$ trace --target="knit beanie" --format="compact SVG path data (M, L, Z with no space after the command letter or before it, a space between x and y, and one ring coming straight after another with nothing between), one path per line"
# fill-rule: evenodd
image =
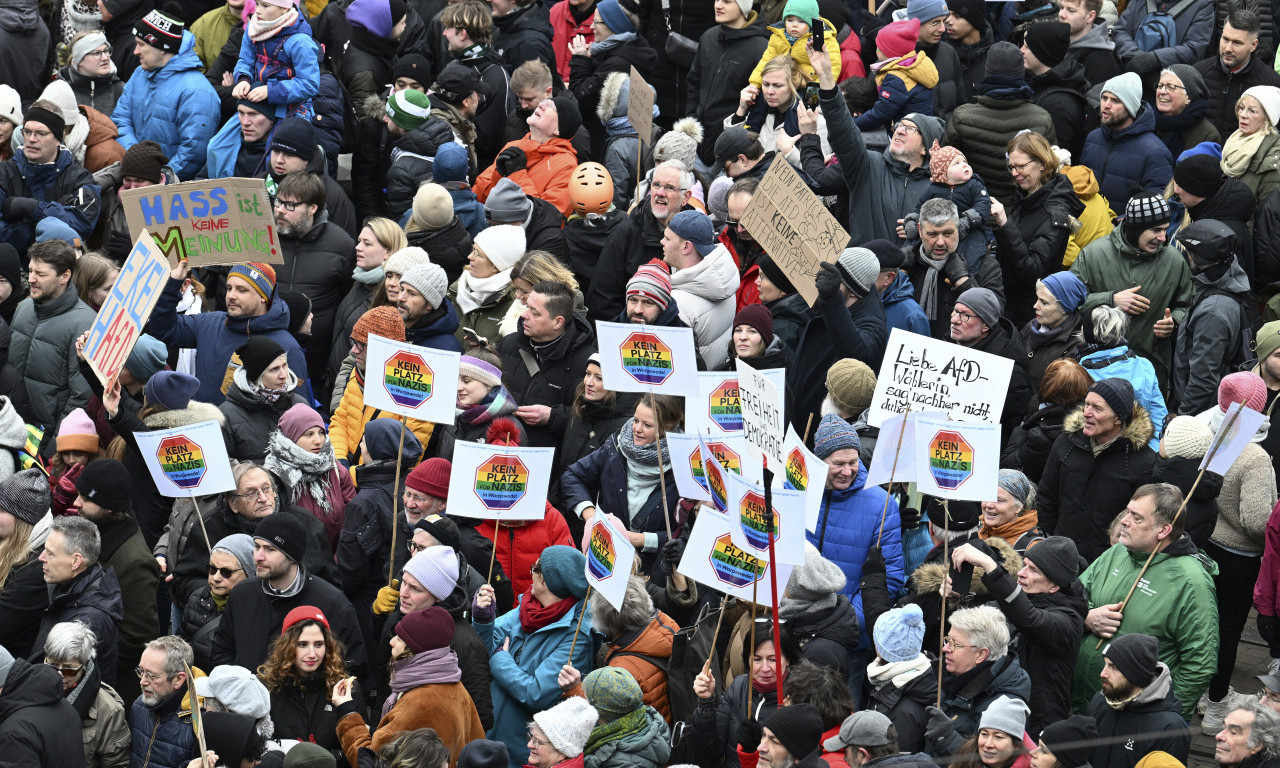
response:
M315 621L332 630L331 625L322 610L316 606L304 605L291 609L286 615L282 623L281 633L287 632L290 628L303 621Z
M411 471L405 481L406 487L435 498L446 499L448 495L448 488L451 469L451 463L448 459L433 457L420 464Z
M876 36L876 47L886 59L894 59L902 57L914 52L919 37L920 19L909 19L889 23L880 29Z
M435 263L425 263L414 267L400 277L401 286L407 285L412 287L423 296L432 308L438 308L443 305L448 287L448 281L444 269Z
M1179 80L1186 91L1187 97L1190 101L1206 98L1208 94L1208 88L1201 74L1192 65L1181 63L1176 63L1162 70L1171 74Z
M1264 360L1280 348L1280 320L1274 320L1263 325L1255 335L1255 352L1259 361Z
M1080 558L1076 544L1072 539L1061 536L1050 536L1032 545L1024 554L1024 559L1030 560L1050 581L1062 588L1067 587L1078 578L1080 571Z
M432 168L433 182L440 185L450 182L466 182L468 178L469 162L467 150L455 142L448 142L441 145L435 154Z
M626 284L626 296L637 295L652 300L663 310L668 307L672 299L672 286L668 266L660 259L655 258L649 262L640 266L635 274Z
M1051 68L1055 67L1066 58L1070 41L1070 25L1056 20L1030 24L1023 39L1029 51L1045 66Z
M916 126L922 138L922 144L927 147L942 137L945 126L944 122L939 118L934 116L913 112L902 118Z
M1020 79L1024 78L1024 63L1022 55L1019 49L1011 43L1004 41L1000 41L991 46L987 53L985 77L1010 77Z
M352 330L351 339L356 342L367 345L371 334L402 342L406 340L405 329L403 318L392 306L379 306L366 311L355 323Z
M228 280L233 277L239 278L245 281L269 304L274 296L277 280L275 270L270 265L254 262L234 265L228 272Z
M397 126L405 131L410 131L420 126L430 118L431 110L430 99L425 93L412 89L406 89L395 93L386 101L385 113Z
M251 672L245 667L233 664L223 664L213 668L206 676L197 678L192 682L198 696L215 699L231 712L257 720L269 716L271 709L271 696L264 684Z
M572 140L583 122L576 100L565 92L552 98L557 114L557 135L566 140Z
M506 272L513 268L525 252L526 238L523 226L509 225L491 225L474 237L474 247L484 255L499 272Z
M669 221L667 227L673 233L679 237L690 242L701 257L706 256L717 247L716 232L708 216L700 211L692 210L686 210L675 214Z
M24 122L21 105L21 97L10 85L0 84L0 118L8 121L16 127L22 126Z
M412 219L424 230L432 231L445 228L453 221L455 214L452 197L444 187L437 183L427 183L420 186L414 196L412 206Z
M585 556L575 548L563 545L554 545L543 550L539 562L544 582L551 593L562 599L572 597L579 599L584 598L588 587L585 575Z
M1096 381L1088 391L1101 396L1118 418L1126 425L1132 420L1135 396L1133 387L1126 379L1112 377Z
M1001 468L998 474L998 487L1013 497L1024 510L1030 508L1035 490L1034 486L1024 473L1016 469Z
M703 138L704 132L701 124L691 117L685 117L676 121L671 131L665 132L653 145L653 161L655 165L670 159L680 160L687 168L693 168L697 159L696 151ZM748 10L744 12L744 16L750 16L750 0L741 0L747 3Z
M336 768L336 759L330 751L314 743L302 741L293 744L285 754L284 763L284 768Z
M602 0L596 6L596 10L605 26L615 35L631 32L632 34L637 30L623 12L617 0Z
M170 411L186 409L200 385L199 379L189 374L173 371L161 371L150 377L145 386L145 403L159 405Z
M805 603L814 603L827 600L843 590L847 582L844 572L839 566L827 559L811 544L806 542L804 564L793 569L785 588L786 597Z
M771 257L766 254L762 254L757 262L757 264L764 275L778 290L788 295L796 292L794 285L787 276L777 265Z
M37 101L26 110L24 124L32 122L40 123L47 127L54 136L60 137L64 136L66 126L61 114L55 105L47 101Z
M1131 197L1126 207L1122 233L1126 241L1132 246L1136 246L1142 233L1148 229L1167 226L1171 219L1171 210L1165 197L1161 194L1153 192L1143 192Z
M212 551L223 551L235 557L239 565L246 575L250 576L255 573L254 554L254 543L252 537L244 533L236 533L224 537L216 542Z
M304 433L315 427L320 427L324 432L328 432L326 425L319 413L305 403L295 403L280 416L278 423L281 432L286 439L296 443Z
M1226 177L1221 168L1219 159L1207 154L1197 154L1178 162L1174 169L1173 179L1180 189L1196 197L1209 198L1216 194L1225 182Z
M1207 453L1212 441L1213 433L1206 424L1191 416L1181 415L1173 418L1165 426L1161 439L1161 444L1166 454L1171 458L1200 459Z
M128 471L120 461L107 458L92 461L86 464L75 480L75 488L80 496L106 510L116 513L131 513L132 481Z
M784 6L782 18L784 20L790 16L795 16L807 24L811 24L812 19L820 15L819 5L816 0L788 0Z
M0 686L7 682L7 676L14 662L14 658L10 652L2 646L0 646Z
M643 706L643 692L632 673L622 667L604 666L597 669L587 675L582 682L587 701L595 708L604 722L611 722L631 713Z
M140 39L149 46L170 53L178 53L182 43L185 26L184 22L180 19L172 17L157 8L151 11L144 17L136 23L132 30L133 36Z
M922 22L926 22L936 18L948 16L949 12L948 4L943 0L908 0L906 14L908 18L917 19Z
M1275 86L1258 85L1248 88L1241 94L1241 98L1251 96L1259 102L1266 114L1269 121L1273 126L1280 122L1280 89Z
M133 177L145 180L154 184L159 184L163 179L162 169L168 163L169 158L157 142L149 140L144 140L133 145L125 152L121 162L120 170L123 177Z
M1104 658L1109 659L1119 672L1132 684L1143 689L1152 683L1158 671L1159 655L1158 639L1150 635L1131 633L1113 639L1103 650Z
M404 567L404 572L412 576L440 602L448 598L457 586L459 575L459 564L457 556L453 549L447 546L431 546L413 556Z
M167 345L152 336L147 334L143 334L138 337L132 350L126 360L124 367L140 382L146 382L167 366Z
M78 451L95 455L101 451L99 435L93 421L82 408L75 408L63 419L58 429L56 443L57 452L68 451Z
M533 204L519 184L505 176L495 184L484 204L486 214L492 224L514 224L523 225L530 216Z
M51 503L51 493L48 479L40 469L33 468L20 471L0 481L0 511L4 511L34 526L49 512Z
M423 517L414 525L414 531L421 530L426 532L440 545L453 550L455 554L461 551L461 536L457 524L446 516L441 514L431 514Z
M313 314L311 299L305 294L301 292L288 290L280 290L277 294L288 310L289 319L288 324L288 332L297 335L309 317Z
M981 715L980 724L980 729L996 729L1013 737L1014 742L1018 743L1025 731L1026 719L1031 712L1024 701L1003 694L991 702Z
M384 264L384 272L402 275L409 271L412 267L430 262L429 256L424 249L414 246L409 246L391 255Z
M828 370L825 384L831 401L843 412L855 417L861 415L870 405L876 381L876 374L863 362L855 358L845 358L835 362Z
M599 713L584 697L570 696L549 709L533 714L532 718L554 749L567 757L572 758L581 755L599 719ZM616 5L616 0L604 0L604 2L612 2Z
M253 538L265 541L279 550L295 563L302 563L307 551L308 538L306 528L292 513L281 511L269 515L261 520L253 534Z
M78 109L75 95L70 85L66 80L56 79L46 85L38 100L47 101L57 106L65 126L72 126L80 120L82 116Z
M858 299L862 299L875 289L876 281L880 270L879 261L874 253L863 247L845 248L837 260L836 265L843 283Z
M999 325L1002 308L1000 300L991 290L983 287L975 287L965 290L956 300L956 306L963 305L968 308L985 324L993 330Z
M1088 289L1079 277L1069 271L1061 271L1045 276L1041 281L1062 307L1063 311L1069 314L1076 312L1082 304L1087 295Z
M314 158L318 150L313 124L304 118L292 117L279 121L275 126L271 134L270 151L279 151L296 157L309 163Z
M900 608L894 608L881 615L874 625L873 635L876 652L881 659L889 663L909 662L917 658L921 652L925 628L922 610L916 603L910 603Z
M395 635L400 638L413 653L417 653L450 647L455 633L455 622L445 609L437 605L423 610L411 612L403 617L394 627Z
M1266 407L1267 387L1262 378L1256 373L1242 371L1223 376L1218 388L1218 406L1225 413L1232 403L1239 403L1243 400L1247 408L1261 412Z
M823 461L836 451L843 449L849 449L860 450L860 441L857 431L849 424L838 416L833 414L828 414L822 418L815 434L814 445L815 454Z
M246 377L251 384L257 384L260 378L276 359L286 355L285 350L272 338L262 335L253 335L235 351L241 360Z
M956 158L967 159L964 154L959 148L952 146L942 147L935 141L929 149L929 164L931 181L938 184L946 184L947 171Z
M949 0L947 4L949 11L967 22L981 34L988 24L986 17L986 4L984 0Z
M820 749L822 737L824 731L822 717L817 707L810 703L802 703L778 708L762 720L761 726L770 730L776 739L799 764L807 764L805 758L815 753Z
M397 56L393 70L393 79L405 78L413 80L424 86L429 86L433 80L431 64L424 55L414 53Z
M460 359L459 377L464 376L482 383L491 389L500 386L502 374L501 370L487 361L468 355L463 355Z
M1220 161L1222 154L1222 147L1219 143L1205 141L1185 150L1178 156L1177 161L1179 162L1193 156L1201 154L1208 155Z
M507 768L509 763L508 752L504 742L481 739L477 739L466 744L458 754L457 763L457 768Z
M772 311L760 304L750 304L740 310L734 318L731 328L735 329L741 325L746 325L756 329L761 336L763 343L766 348L774 339Z
M1094 750L1093 742L1098 736L1095 718L1083 715L1073 715L1065 720L1061 720L1045 726L1040 735L1041 742L1063 768L1081 768L1088 765Z

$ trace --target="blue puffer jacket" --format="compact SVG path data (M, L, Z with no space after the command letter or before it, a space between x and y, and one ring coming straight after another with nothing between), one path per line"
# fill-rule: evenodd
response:
M184 31L179 53L160 69L148 71L140 68L129 79L111 117L119 131L118 141L126 150L143 139L157 141L169 158L169 165L181 181L192 180L205 163L206 147L217 129L221 103L216 92L204 76L201 62L194 50L194 36Z
M1128 346L1121 346L1088 354L1080 358L1080 363L1088 372L1095 382L1107 378L1118 378L1126 380L1132 385L1137 402L1148 411L1154 430L1154 435L1149 442L1151 449L1157 452L1164 425L1169 414L1153 364L1146 358L1130 350Z
M886 491L878 486L866 487L867 469L860 464L857 476L847 490L825 490L816 532L806 532L806 537L823 555L841 568L847 579L845 590L857 613L861 632L857 649L868 648L870 633L866 632L861 593L859 589L862 569L870 547L876 544L880 529L881 514L885 507ZM886 567L886 587L892 597L901 592L905 582L905 573L899 512L896 500L890 497L880 544Z
M39 201L37 207L26 220L0 221L0 239L13 245L20 253L24 253L33 241L35 228L41 220L47 217L56 218L74 229L81 238L87 239L96 226L101 210L101 189L87 169L75 161L74 156L65 147L60 149L54 162L46 164L32 164L19 149L12 159L0 164L0 204L8 197L34 197Z
M320 63L320 51L307 20L299 16L293 23L265 41L253 42L248 34L242 37L239 58L234 70L235 80L247 79L251 82L266 82L268 87L267 102L275 107L275 118L285 117L305 105L309 111L311 99L319 93Z
M210 140L202 157L205 163L201 178L210 179L230 178L236 176L235 169L242 146L243 136L238 116L233 115L216 133ZM260 175L268 170L269 154L267 154L254 175ZM274 125L265 140L269 146L274 130Z
M190 721L190 711L183 706L188 689L185 685L154 708L146 706L140 696L132 705L128 719L132 736L130 768L170 768L184 766L199 753L197 739Z
M409 343L419 346L447 351L462 352L461 344L455 335L461 325L455 306L452 301L445 299L443 305L444 312L438 317L426 325L407 328L406 333L406 339Z
M1113 210L1124 211L1133 190L1163 190L1172 177L1173 165L1169 149L1155 133L1155 111L1151 105L1144 101L1135 120L1127 128L1115 130L1103 125L1088 134L1080 160L1081 165L1091 168L1094 172L1104 197L1109 201Z
M299 344L288 331L289 313L284 301L274 301L263 316L249 318L231 318L224 312L210 312L193 315L178 314L176 308L181 296L182 281L170 279L156 304L147 332L172 347L197 348L196 376L202 384L192 400L218 405L226 399L222 387L227 367L235 350L245 343L251 334L265 335L278 343L286 351L290 370L297 376L299 382L298 393L312 402L305 358Z
M920 306L914 299L914 287L906 271L899 270L896 278L882 294L881 299L888 329L900 328L907 331L925 336L931 336L931 328L927 317Z
M581 601L563 616L531 634L524 631L520 622L520 606L489 623L473 621L474 628L490 654L491 690L495 725L487 734L488 738L504 742L507 746L511 768L520 768L528 761L527 730L533 714L549 708L561 700L561 692L555 680L560 670L569 660L569 651L580 616L586 606ZM572 663L584 676L592 670L593 643L590 635L592 622L589 610L582 618ZM511 643L507 651L500 650L508 637Z

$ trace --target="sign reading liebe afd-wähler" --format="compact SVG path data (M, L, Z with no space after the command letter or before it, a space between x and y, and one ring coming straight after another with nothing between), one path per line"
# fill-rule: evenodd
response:
M877 379L868 416L869 426L881 427L889 416L907 411L942 411L956 421L981 421L999 423L1013 368L1013 360L894 328L890 334L886 352ZM877 443L877 453L884 444L882 440Z
M118 375L146 324L169 278L170 266L152 239L141 231L112 288L89 329L85 344L84 356L105 389Z
M215 421L204 421L196 424L169 429L134 433L134 437L144 460L161 495L171 498L201 496L234 490L235 486L220 425Z
M421 347L370 334L366 351L366 381L364 391L365 405L414 419L452 425L456 418L456 391L460 361L460 353Z

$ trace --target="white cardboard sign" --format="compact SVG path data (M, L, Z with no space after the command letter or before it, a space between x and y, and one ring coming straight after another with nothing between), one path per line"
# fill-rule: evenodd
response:
M395 414L424 421L453 425L456 419L456 399L460 354L456 352L426 348L370 334L366 354L364 404Z
M887 349L878 375L868 418L870 426L881 427L889 416L907 411L941 410L957 421L974 421L999 422L1014 364L1012 360L895 328L890 334Z

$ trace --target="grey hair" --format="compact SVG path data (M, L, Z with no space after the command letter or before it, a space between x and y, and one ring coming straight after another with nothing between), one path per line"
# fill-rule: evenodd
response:
M999 609L989 605L958 610L951 616L951 626L965 632L973 645L977 648L984 648L988 650L990 659L999 659L1006 656L1011 637L1004 616Z
M688 191L692 189L695 179L693 172L681 160L671 159L662 162L656 166L655 171L664 168L672 168L678 171L679 175L681 191Z
M1250 749L1261 747L1265 756L1271 759L1280 758L1280 715L1263 703L1260 696L1230 693L1224 701L1228 713L1238 710L1252 713L1255 718L1245 745Z
M88 624L81 621L72 621L57 623L51 628L45 642L44 649L45 657L57 661L68 661L86 665L96 656L96 636Z
M593 591L589 603L594 629L599 632L608 640L613 640L628 632L636 631L647 625L654 616L654 606L645 586L644 580L637 576L629 576L621 612L616 610L598 591Z
M954 203L944 198L932 198L924 203L920 209L920 221L936 227L944 226L949 223L958 223L959 213Z
M1114 346L1124 342L1130 323L1129 317L1123 310L1113 306L1098 306L1093 309L1090 319L1093 327L1093 333L1098 342L1106 346Z
M51 529L60 533L64 536L64 544L67 554L80 554L90 565L97 564L101 551L101 536L97 526L85 518L76 516L55 517Z
M166 635L147 642L143 650L156 650L165 653L164 671L171 677L177 674L185 672L185 667L194 663L194 655L190 644L184 639L176 635Z
M1040 289L1044 289L1050 292L1051 300L1062 309L1065 311L1060 302L1055 295L1054 296L1042 280L1036 280L1035 284L1035 288L1038 294Z

